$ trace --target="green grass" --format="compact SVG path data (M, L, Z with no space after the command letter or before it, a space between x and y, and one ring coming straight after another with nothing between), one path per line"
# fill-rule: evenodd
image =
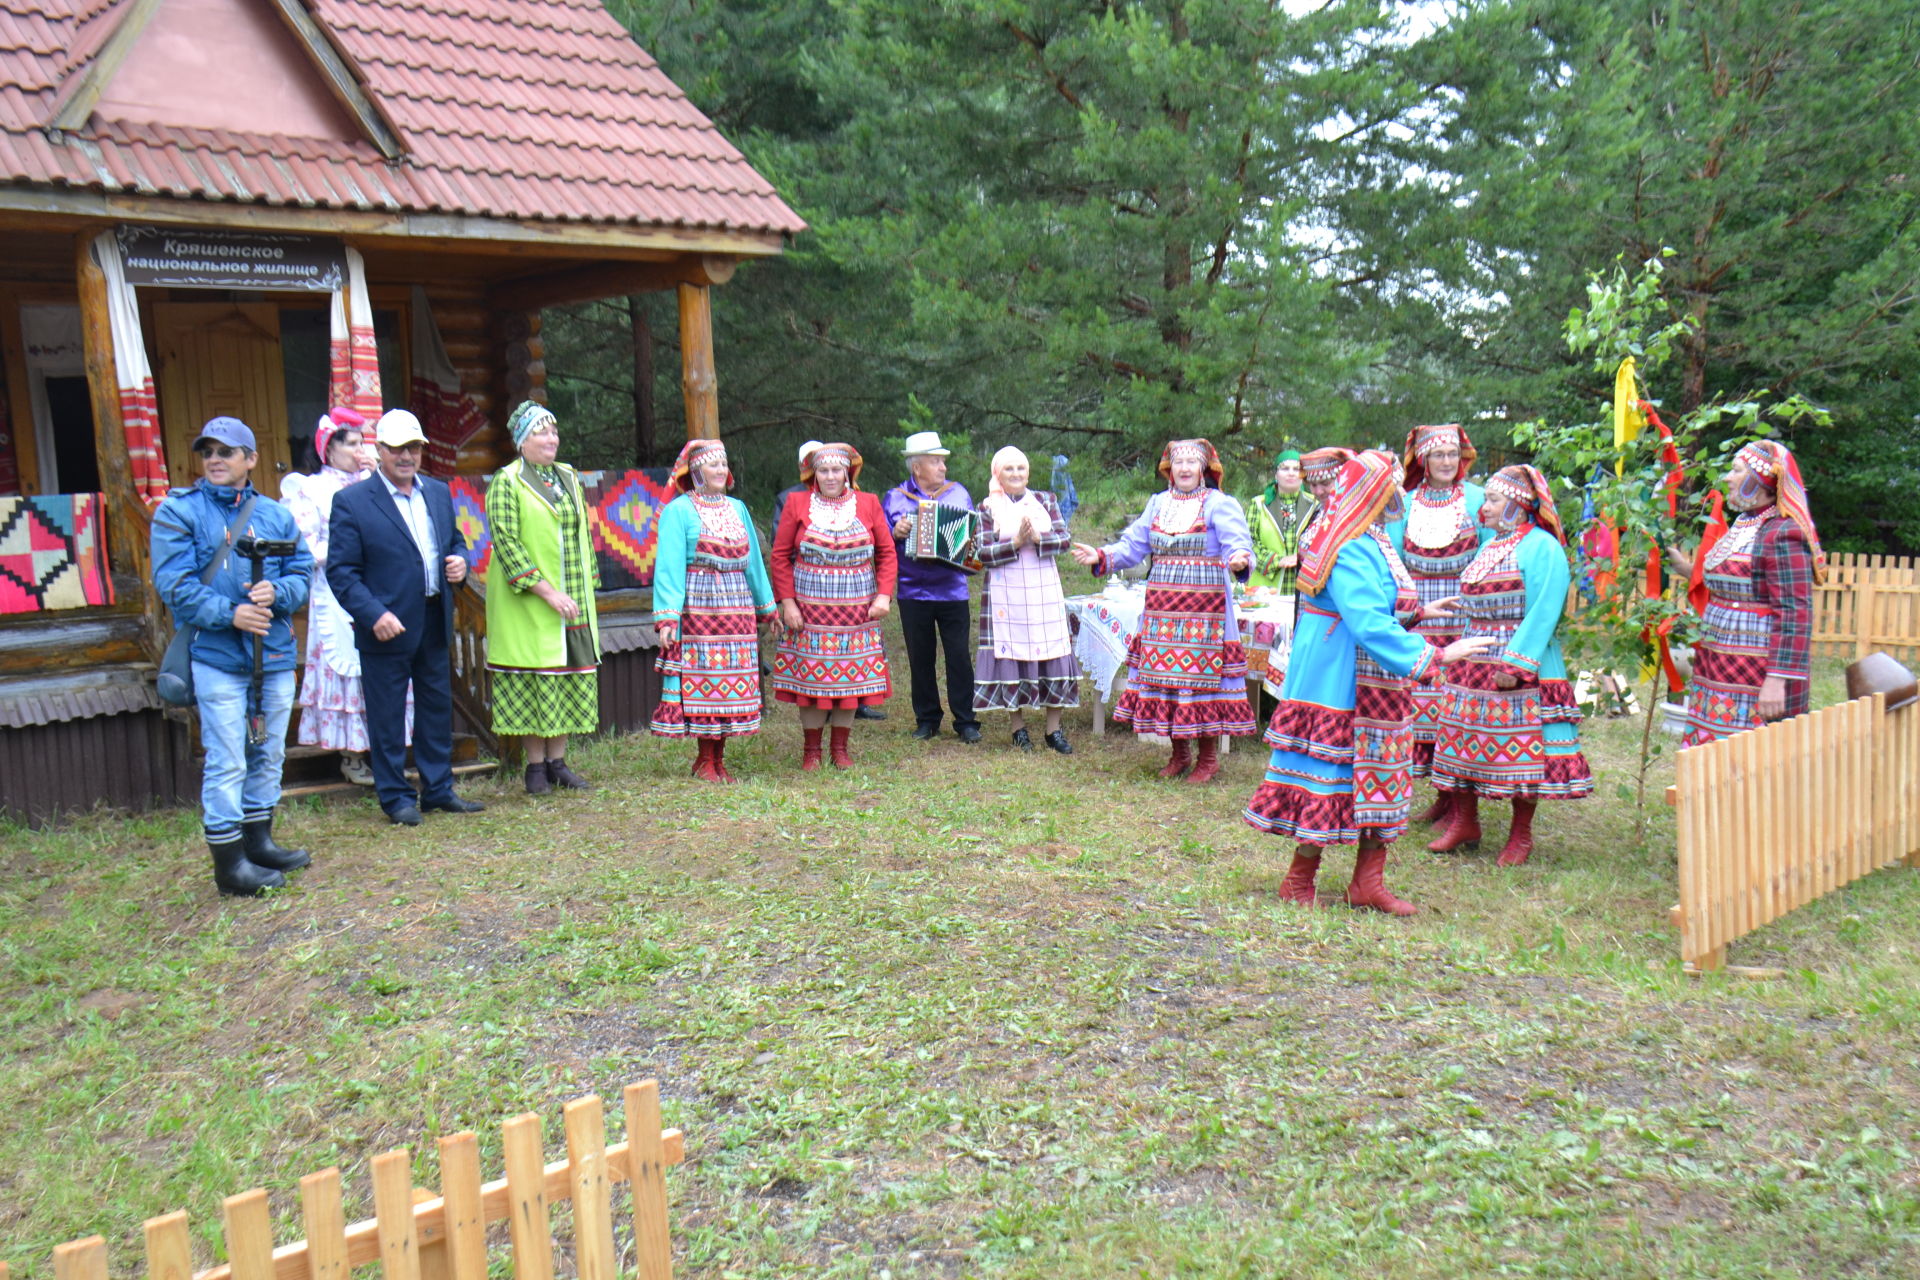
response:
M710 789L686 777L691 747L634 737L575 749L597 792L532 800L505 781L472 788L489 811L400 831L367 802L296 805L281 826L317 853L292 890L260 903L217 899L192 813L87 818L59 832L6 831L0 867L0 1257L43 1280L54 1243L101 1231L118 1275L136 1271L142 1219L181 1206L192 1212L202 1266L216 1257L220 1197L259 1184L290 1237L299 1175L341 1164L355 1215L368 1212L367 1158L408 1144L421 1182L434 1182L433 1137L471 1126L497 1171L499 1119L532 1108L557 1154L559 1103L654 1075L690 1158L668 1178L680 1274L694 1276L1904 1276L1920 1271L1920 971L1912 939L1920 876L1883 871L1736 944L1733 960L1791 970L1771 984L1682 976L1664 914L1675 898L1670 814L1654 813L1649 848L1633 847L1631 807L1612 791L1635 753L1636 724L1588 724L1601 797L1542 809L1534 864L1502 872L1487 854L1438 860L1402 840L1388 878L1424 909L1412 922L1284 908L1273 896L1288 850L1238 821L1264 753L1242 747L1207 790L1157 781L1158 751L1068 718L1079 754L1021 756L994 717L982 746L913 743L903 696L886 723L856 728L856 771L802 776L791 709L728 758L744 785ZM1490 851L1506 824L1490 806Z

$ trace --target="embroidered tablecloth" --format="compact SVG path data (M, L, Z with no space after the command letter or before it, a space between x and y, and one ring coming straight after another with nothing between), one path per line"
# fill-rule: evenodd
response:
M1084 676L1092 681L1101 699L1111 702L1126 664L1128 646L1138 630L1144 610L1144 587L1131 584L1095 594L1068 597L1065 603L1074 631L1074 652ZM1294 605L1293 596L1276 596L1255 607L1236 601L1235 609L1252 679L1266 679L1275 690L1284 676L1290 647Z

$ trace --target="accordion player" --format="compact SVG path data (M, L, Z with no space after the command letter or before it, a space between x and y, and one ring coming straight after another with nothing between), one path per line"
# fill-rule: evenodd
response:
M933 500L920 500L910 518L911 527L903 543L903 551L909 558L947 563L970 574L979 572L983 566L976 553L980 517L974 511L943 505Z

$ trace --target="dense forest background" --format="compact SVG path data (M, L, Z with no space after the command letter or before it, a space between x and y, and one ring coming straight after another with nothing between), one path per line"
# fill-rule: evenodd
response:
M1920 9L1896 0L1695 3L1610 0L1393 4L1325 0L611 0L610 9L812 226L781 259L745 265L714 300L722 427L756 508L792 480L795 446L807 437L852 441L869 458L868 489L901 474L896 444L908 430L937 427L956 449L952 474L978 486L991 450L1011 441L1035 457L1068 453L1082 492L1139 495L1164 439L1200 434L1220 446L1236 489L1257 488L1272 451L1288 446L1397 444L1413 422L1464 421L1489 461L1508 453L1515 423L1598 420L1612 389L1562 335L1591 275L1667 253L1660 305L1692 328L1646 391L1666 411L1800 394L1829 411L1826 425L1779 424L1800 457L1831 549L1920 552ZM684 436L673 295L655 293L547 313L550 394L584 466L666 462Z

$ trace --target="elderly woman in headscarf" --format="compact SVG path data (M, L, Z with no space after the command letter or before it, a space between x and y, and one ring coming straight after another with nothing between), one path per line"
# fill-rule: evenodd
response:
M1316 506L1313 496L1304 489L1301 452L1289 449L1277 455L1272 481L1253 503L1248 504L1254 553L1249 585L1270 587L1284 594L1293 594L1301 538Z
M1490 640L1460 641L1443 650L1430 647L1409 629L1424 612L1414 584L1387 537L1382 520L1401 479L1398 461L1385 451L1369 450L1344 463L1309 535L1297 581L1301 601L1291 661L1266 740L1273 749L1264 780L1242 814L1251 826L1298 842L1279 894L1286 901L1312 906L1317 902L1316 880L1324 848L1337 844L1357 845L1354 873L1343 898L1346 904L1399 916L1413 915L1417 909L1384 886L1385 846L1406 830L1411 795L1409 722L1413 713L1410 686L1438 679L1446 662L1457 661L1492 645Z
M1174 440L1164 449L1158 469L1169 488L1150 497L1144 511L1115 542L1100 548L1073 543L1074 558L1100 576L1152 559L1141 626L1130 646L1127 686L1113 716L1136 732L1172 738L1172 753L1160 776L1176 779L1192 767L1189 783L1204 784L1218 775L1220 735L1251 736L1257 729L1246 695L1247 664L1232 599L1232 578L1245 575L1251 563L1252 543L1241 504L1218 488L1222 472L1218 456L1208 440ZM1197 758L1188 754L1193 741L1198 740Z
M1483 488L1466 480L1477 458L1477 450L1460 424L1420 425L1410 430L1404 449L1406 505L1404 515L1393 517L1389 533L1425 602L1445 601L1459 594L1460 574L1492 534L1477 518L1485 497ZM1412 728L1414 748L1413 777L1428 777L1439 732L1439 714L1446 697L1441 689L1422 687L1414 691L1416 714ZM1441 649L1462 633L1459 617L1444 611L1433 615L1419 628L1429 644ZM1431 806L1414 819L1421 822L1444 822L1454 798L1441 789Z
M849 739L856 708L884 703L890 692L890 679L879 623L890 611L899 573L892 534L878 498L856 488L864 460L849 444L832 442L814 448L801 463L800 475L807 488L791 496L778 517L770 572L782 627L772 678L776 699L797 705L803 731L802 770L821 768L822 734L830 727L830 759L836 769L852 768Z
M1487 652L1450 667L1432 771L1437 785L1456 794L1446 831L1427 847L1436 853L1476 847L1481 837L1478 803L1481 796L1511 799L1513 823L1498 865L1517 866L1526 863L1533 847L1532 820L1540 799L1579 799L1592 793L1592 774L1580 749L1578 726L1583 717L1570 686L1557 635L1571 580L1567 546L1549 483L1535 467L1519 465L1505 467L1488 480L1479 519L1495 533L1463 571L1457 606L1466 636L1495 642Z
M1694 570L1708 591L1701 638L1695 643L1687 699L1688 731L1683 746L1702 745L1770 721L1807 713L1814 586L1826 578L1826 562L1797 462L1786 446L1773 441L1755 441L1738 450L1724 484L1728 504L1738 515L1724 534L1692 556L1676 556L1681 574Z
M1301 457L1301 474L1303 485L1318 510L1323 510L1330 497L1336 480L1345 464L1356 455L1353 450L1338 446L1326 446L1309 451ZM1308 530L1302 528L1301 542L1305 542Z
M356 785L373 786L373 777L365 755L369 746L360 659L350 618L335 598L325 576L332 501L340 490L363 479L371 470L361 451L366 419L353 409L339 405L318 420L313 446L323 465L310 476L289 476L282 484L282 499L313 555L315 562L306 635L306 655L297 705L300 709L297 742L341 752L341 774ZM406 718L410 736L411 694Z
M1045 744L1063 755L1073 750L1061 727L1063 708L1079 706L1079 670L1073 650L1056 558L1071 546L1067 523L1052 493L1029 489L1030 463L1023 452L1009 445L993 455L989 494L978 507L982 521L975 548L986 573L979 614L973 708L1011 711L1014 744L1029 752L1035 749L1023 715L1025 707L1045 708Z
M758 631L777 617L773 593L752 520L744 504L727 495L734 483L725 446L719 439L697 439L686 442L673 467L669 480L681 493L660 512L654 583L655 624L662 642L656 668L662 673L662 695L649 726L655 735L694 738L698 744L691 774L705 782L733 783L723 757L728 739L756 734L762 726Z
M493 545L486 580L487 666L491 676L494 732L521 738L526 760L524 784L528 794L546 794L553 787L586 790L589 784L565 763L569 735L594 733L599 721L597 670L600 658L595 591L599 580L582 483L575 469L557 461L560 439L556 416L543 405L526 400L511 413L507 426L519 456L492 477L485 500Z

